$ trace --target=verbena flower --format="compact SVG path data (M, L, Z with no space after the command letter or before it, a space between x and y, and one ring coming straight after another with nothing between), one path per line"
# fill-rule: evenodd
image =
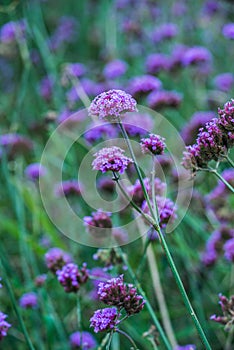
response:
M26 167L24 172L27 178L33 181L37 180L41 177L46 175L47 171L45 167L39 163L32 163Z
M112 330L118 323L117 314L117 309L115 308L104 308L106 309L102 309L96 310L90 320L90 327L93 327L95 333Z
M47 278L47 275L45 274L41 274L43 275L39 275L35 278L34 283L37 287L40 287L44 285Z
M96 116L102 119L108 118L114 119L118 117L127 112L137 112L136 101L132 97L132 96L121 90L110 90L102 93L95 98L92 102L90 106L88 111L90 116Z
M131 159L127 157L123 154L125 151L118 147L114 146L113 147L105 148L101 149L101 150L94 154L95 159L92 163L92 166L94 170L98 170L103 172L104 173L108 171L123 173L128 166L129 164L133 163L132 159Z
M149 130L153 130L154 122L150 114L144 113L126 113L125 117L122 123L124 126L127 133L130 137L141 137L147 134Z
M175 37L178 33L178 28L176 24L172 23L164 23L158 27L153 31L152 36L153 41L157 43L166 39L171 39Z
M166 54L162 54L156 53L158 54L151 54L147 57L146 62L146 69L148 73L152 74L156 74L160 72L161 71L168 71L170 67L170 61L169 56L164 55Z
M195 142L200 128L206 123L212 119L215 118L215 113L211 111L199 111L194 113L191 117L189 121L181 131L181 135L184 141L187 145L190 145Z
M74 195L78 196L81 195L81 191L82 187L78 181L74 179L70 179L72 180L67 180L55 185L55 194L57 197L70 196Z
M141 148L143 153L150 153L154 155L161 155L163 154L166 147L165 140L166 139L162 137L159 135L151 134L150 133L148 138L141 139Z
M234 39L234 23L228 23L226 24L225 24L222 30L222 32L223 36L227 38L228 39Z
M72 349L81 349L81 343L82 345L82 349L84 350L88 350L93 349L96 347L97 343L95 339L91 333L84 331L80 332L79 331L72 333L70 336L70 342Z
M118 130L114 127L114 125L107 123L94 123L90 125L84 135L85 140L90 144L92 144L101 139L111 139L116 138L118 134Z
M19 134L15 133L11 133L7 134L4 134L0 135L0 160L2 157L3 152L4 152L8 159L11 160L15 159L18 155L24 155L28 153L33 149L33 145L32 141L28 138Z
M26 293L20 298L19 303L19 305L23 308L28 309L32 308L36 308L38 305L38 299L37 294L33 292L28 292L30 293Z
M125 61L117 59L112 61L111 61L106 64L103 71L103 75L104 75L106 79L114 79L119 77L125 74L128 68L128 64Z
M143 96L148 93L154 90L155 91L161 89L162 85L162 82L157 78L151 75L143 75L141 76L137 76L131 79L129 83L129 91L134 97Z
M221 307L223 314L224 315L220 316L213 315L209 318L212 320L223 325L225 325L225 329L226 331L230 331L232 329L234 321L234 295L232 295L229 299L225 296L220 293L219 296L219 303Z
M123 275L118 276L120 277L110 279L106 282L99 283L99 287L98 291L99 299L109 306L115 306L120 310L124 308L128 315L132 315L138 313L143 309L145 302L141 295L137 294L137 290L132 284L128 284L124 283L123 279Z
M167 91L164 90L160 91L153 91L149 94L147 98L147 102L150 108L155 109L159 109L169 107L175 108L179 106L182 101L182 96L180 93L173 91Z
M3 337L7 336L8 329L11 327L11 324L10 324L5 320L8 316L2 312L0 312L0 342L3 338Z
M138 178L132 186L128 186L127 190L130 195L132 199L138 206L142 206L143 203L145 199L141 184L140 183L139 179ZM155 178L155 194L161 196L165 193L166 187L166 183L162 182L159 178ZM144 178L143 181L147 192L150 196L151 198L152 194L152 191L151 180L148 178Z
M112 227L111 213L103 211L102 209L98 209L96 212L92 212L92 215L90 216L86 216L83 218L85 227L90 233L94 233L98 232L98 229L111 229Z
M61 270L57 270L56 274L59 282L64 288L65 292L70 293L74 293L78 292L82 284L86 282L88 278L87 265L84 263L80 269L76 264L72 263L67 263L69 264L64 265Z
M231 239L226 241L226 242L223 247L224 249L224 255L227 260L231 262L234 262L234 238Z
M204 63L208 63L210 62L212 57L210 51L204 47L198 46L194 46L196 47L192 47L187 50L186 51L182 60L184 66L192 65L196 65Z
M156 194L156 201L158 209L159 215L159 224L162 229L164 229L167 225L170 219L171 223L175 221L177 217L176 213L176 209L175 205L169 198L165 198L161 196L157 196ZM149 208L147 203L145 200L142 205L142 209L146 214L150 214Z
M3 43L9 43L16 42L17 38L21 38L25 36L26 30L26 23L24 19L16 21L11 21L5 24L1 27L0 34L0 41Z
M218 75L213 79L213 83L216 88L222 91L227 92L233 87L234 83L234 75L231 73L223 73Z
M48 268L50 270L54 273L56 273L56 271L60 269L65 265L73 261L70 255L62 250L62 249L55 247L56 248L51 248L45 255L45 261Z
M185 345L183 346L179 345L174 348L174 350L196 350L196 346L192 344L187 344L189 345Z

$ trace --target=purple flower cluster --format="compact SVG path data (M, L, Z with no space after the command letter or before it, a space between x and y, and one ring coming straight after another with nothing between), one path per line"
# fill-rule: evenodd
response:
M132 315L138 313L143 309L145 302L141 295L137 294L137 290L132 284L128 284L124 283L123 279L123 275L118 276L120 277L110 279L106 282L99 283L98 295L100 300L109 306L116 306L119 310L124 309L128 315Z
M187 146L185 151L183 160L182 164L185 168L190 170L195 173L200 168L204 168L208 166L209 161L214 160L216 161L223 157L227 152L234 144L234 100L231 100L224 105L224 109L218 109L219 118L214 118L209 122L207 122L203 128L200 128L195 144L191 146Z
M161 91L153 91L149 94L147 98L147 102L150 108L157 110L158 109L169 107L175 108L179 106L181 104L182 100L182 96L180 93L173 91L169 91L163 90Z
M70 196L74 195L78 196L81 195L81 187L80 183L76 180L74 179L70 179L72 180L68 180L61 182L63 183L57 184L55 186L55 194L57 197Z
M161 71L168 71L170 68L170 58L164 54L158 53L154 54L150 54L147 58L146 63L146 69L149 74L156 74L160 72Z
M54 273L55 273L65 265L72 262L72 259L70 255L62 250L62 249L55 247L56 248L51 248L45 255L45 261L48 269Z
M129 85L129 91L135 98L138 97L143 96L148 93L152 91L160 90L162 86L162 82L157 78L151 75L144 75L142 76L137 76L130 80Z
M234 261L234 229L232 229L228 226L223 224L219 229L214 231L209 238L206 244L206 246L205 250L202 255L202 262L205 266L209 267L214 265L218 259L220 255L224 252L224 255L226 259L230 261Z
M184 66L194 65L205 64L203 63L208 63L210 62L212 57L211 54L208 49L204 48L206 47L195 46L188 49L186 51L183 57L182 62Z
M158 27L153 31L152 36L153 41L156 43L160 42L166 39L171 39L175 37L178 33L178 28L176 24L172 23L164 23Z
M102 309L96 310L90 320L90 327L93 327L95 333L106 331L108 331L115 328L115 327L118 323L117 316L117 309L115 308L106 308Z
M185 143L189 145L196 141L197 135L199 131L199 130L204 124L208 122L212 119L215 118L215 113L211 111L199 111L194 113L189 121L181 131L181 135Z
M161 135L150 134L148 138L141 139L141 146L142 152L147 154L147 153L155 155L161 155L163 154L166 147L165 140L166 139L160 136Z
M84 263L80 269L76 264L72 263L67 263L69 264L64 265L61 270L57 270L56 274L59 282L64 288L65 292L70 293L75 293L79 291L81 285L85 283L88 279L87 265Z
M148 130L152 130L154 123L151 116L149 114L145 113L127 113L122 123L123 124L128 135L128 136L133 137L141 137L147 134Z
M104 75L106 79L114 79L119 77L125 74L128 68L128 64L122 60L117 59L112 61L111 61L106 64L103 71L103 75Z
M84 331L82 331L82 333L78 331L79 332L75 332L70 335L70 342L72 349L81 349L81 344L82 346L82 350L88 350L93 349L96 347L97 343L95 339L91 333Z
M54 32L50 39L49 44L49 46L52 51L56 51L63 45L67 43L73 42L77 33L77 19L71 16L61 16L59 20L57 27Z
M16 41L18 39L16 38L21 38L25 36L26 30L26 23L24 19L17 21L11 21L5 24L1 27L0 34L0 41L3 43L11 43Z
M233 41L234 37L234 23L228 23L226 24L225 24L222 30L222 32L223 36L227 38L228 39L232 39Z
M92 163L93 170L98 170L103 172L101 173L104 173L108 171L123 173L128 166L129 164L133 163L132 159L131 159L127 157L123 154L125 151L118 147L114 146L109 148L104 148L94 154L95 159Z
M25 174L28 179L34 181L39 180L39 178L46 175L47 171L45 167L39 163L33 163L29 165L25 168Z
M8 330L11 326L11 324L10 324L5 320L8 316L2 312L0 312L0 342L7 334Z
M141 207L145 199L141 184L140 183L139 179L138 178L134 184L134 185L128 187L127 189L129 194L132 198L132 199L137 205ZM166 183L162 182L159 178L155 178L155 194L162 197L165 192L166 188ZM143 181L147 192L151 197L152 195L152 190L150 180L149 178L144 178Z
M162 229L165 229L169 221L169 219L171 223L175 221L177 217L176 213L176 209L175 205L169 198L165 198L161 196L156 196L156 201L158 209L159 215L159 224ZM149 208L147 203L145 200L142 205L142 209L146 214L150 214Z
M221 294L219 294L219 303L221 307L223 314L224 315L220 316L213 315L209 318L212 320L223 325L225 325L225 330L230 331L232 328L234 321L234 295L232 295L229 299L225 296Z
M43 286L47 278L47 275L45 274L41 274L43 275L39 275L35 278L34 283L36 287L40 287Z
M123 114L127 112L136 112L137 110L136 105L136 101L132 97L132 96L121 90L111 90L102 93L95 98L92 102L89 108L89 116L98 116L101 120L109 117L113 119L114 118L119 117Z
M26 137L19 134L13 133L9 133L11 134L4 134L0 135L0 159L2 156L3 152L4 152L9 160L15 159L16 156L26 154L33 149L33 144L31 140Z
M173 350L196 350L196 346L192 344L187 344L189 345L179 346L181 345L175 346L177 347Z
M91 216L86 216L83 218L87 231L92 234L93 233L98 233L98 229L111 229L112 227L111 213L105 212L101 209L99 209L95 212L93 212Z
M230 91L230 90L234 85L234 75L231 73L223 73L216 76L213 81L215 87L220 90L226 92Z
M112 139L117 137L118 133L118 131L113 124L107 123L99 123L95 122L89 126L87 131L85 132L84 137L86 141L90 144L92 144L101 139Z
M38 305L38 299L37 294L33 292L28 292L30 293L26 293L20 298L19 303L20 306L25 309L36 308Z

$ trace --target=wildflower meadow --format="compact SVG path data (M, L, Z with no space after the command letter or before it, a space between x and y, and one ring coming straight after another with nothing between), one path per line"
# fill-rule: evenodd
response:
M234 69L234 3L230 0L78 0L0 0L0 189L0 350L234 350Z

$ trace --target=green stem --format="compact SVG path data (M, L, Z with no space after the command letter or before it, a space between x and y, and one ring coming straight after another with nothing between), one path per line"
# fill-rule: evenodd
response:
M120 247L117 248L117 249L125 265L127 266L128 270L129 273L136 287L143 297L146 303L147 304L145 304L152 319L158 331L167 350L171 350L172 349L162 328L159 322L151 305L145 293L137 279L137 278L130 265L125 255Z
M35 350L35 349L33 345L29 336L26 328L22 317L18 307L11 284L7 276L6 269L2 260L1 258L1 268L3 272L4 270L4 279L9 295L14 309L19 322L21 328L25 338L25 340L29 349L31 350Z
M159 214L158 207L156 199L155 188L155 157L156 156L152 155L152 178L151 182L152 190L152 199L153 203L154 217L155 218L157 223L159 223Z
M225 156L224 157L230 165L230 166L234 168L234 163L231 158L227 155Z
M109 337L108 342L106 346L106 350L110 350L110 347L113 335L114 331L111 331L109 335Z
M231 185L231 184L228 183L215 169L209 168L210 169L205 170L210 172L212 173L227 186L227 188L233 192L234 194L234 189Z
M80 294L78 291L77 296L77 316L78 330L80 333L80 348L82 349L83 338L82 333L81 315L81 305L80 298Z
M155 224L155 229L156 229L159 235L160 241L163 249L165 253L174 277L178 286L180 292L184 301L184 303L192 319L200 337L204 345L207 350L212 350L201 325L190 302L184 287L181 279L178 272L173 260L173 259L169 250L165 239L160 229L158 230L157 226Z
M124 138L126 142L132 158L133 159L133 163L137 173L142 189L143 193L150 211L153 218L156 220L152 207L150 201L147 191L144 184L143 178L134 153L129 139L126 131L124 126L121 121L120 116L118 119L118 124L120 128Z
M135 350L136 350L138 349L135 343L131 337L125 332L119 329L116 329L115 331L120 334L125 336L130 342L133 346Z

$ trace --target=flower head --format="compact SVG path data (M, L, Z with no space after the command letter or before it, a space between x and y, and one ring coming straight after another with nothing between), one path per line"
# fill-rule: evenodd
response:
M190 344L181 346L180 345L176 346L177 347L173 350L196 350L196 346L192 344Z
M11 324L10 324L6 321L5 320L8 316L2 312L0 312L0 340L2 340L7 334L8 329L11 327Z
M154 155L162 155L164 152L166 145L164 141L165 141L165 138L161 137L160 135L150 134L148 138L141 139L141 148L143 153L150 153Z
M124 156L124 150L118 147L114 146L109 148L104 148L94 154L95 159L92 163L93 169L102 171L102 173L104 173L108 171L116 172L120 172L121 175L130 163L133 163L132 159L128 158L129 157Z
M105 212L101 209L96 210L98 211L92 213L92 216L88 216L84 217L84 223L89 233L94 233L98 232L98 229L111 229L112 227L111 213Z
M114 79L124 75L128 68L128 67L127 63L122 60L117 59L112 61L111 61L106 64L103 71L103 75L104 75L106 79Z
M167 225L170 219L172 223L173 222L175 221L177 217L176 213L176 209L175 205L169 198L165 198L161 196L156 195L156 201L158 209L159 215L159 223L160 227L164 229ZM145 213L149 214L149 209L148 205L146 201L144 201L142 205L142 209Z
M233 325L234 319L234 295L232 295L229 299L225 296L221 294L219 294L219 303L221 307L223 314L222 316L218 316L214 315L211 316L210 319L218 323L225 325L225 329L228 331L230 330Z
M234 39L234 23L229 23L225 24L222 30L223 36L227 38L228 39Z
M133 314L138 313L143 309L145 302L142 296L137 294L137 290L132 284L128 284L124 283L123 279L123 275L118 276L120 277L110 279L106 282L99 283L99 287L98 291L99 299L109 306L115 306L119 309L124 308L128 315L132 315Z
M95 339L91 333L84 331L82 331L82 333L78 331L79 332L75 332L70 335L70 342L72 349L80 349L82 343L82 349L85 350L93 349L96 347L97 343Z
M40 177L45 176L47 171L45 167L39 163L33 163L29 165L28 165L25 170L25 174L27 178L33 181L38 180Z
M180 93L173 91L169 91L164 90L160 91L153 91L148 95L147 99L147 103L148 103L150 108L155 109L157 109L169 107L173 107L175 108L179 106L182 100L182 96Z
M182 61L184 65L185 66L192 65L196 65L204 63L209 63L211 60L211 53L204 47L199 46L195 46L188 49L185 53Z
M77 195L81 195L81 186L77 180L73 179L69 180L67 180L60 183L61 184L56 184L55 189L55 195L58 197L68 196Z
M95 98L92 102L89 108L89 116L97 116L101 119L110 118L115 119L123 114L127 112L136 112L137 110L136 105L136 101L132 97L132 96L121 90L111 90L102 93Z
M139 76L132 78L129 84L129 90L131 94L135 97L139 96L144 95L154 90L154 91L159 90L162 86L162 85L161 81L157 78L151 75L142 75L144 76Z
M26 309L30 308L34 308L38 306L38 301L37 294L33 292L28 292L30 293L25 293L20 299L19 303L21 307Z
M81 284L83 284L87 281L88 277L88 273L87 271L86 264L83 264L81 268L77 268L79 267L77 265L73 263L69 263L69 264L64 265L62 269L57 271L56 273L58 280L60 283L64 288L65 292L70 293L75 293L79 291Z
M226 243L225 242L223 249L224 247L224 254L225 258L231 262L234 262L234 238L227 240Z
M91 318L90 321L90 327L93 327L95 333L106 331L108 331L112 329L118 324L117 315L117 309L115 308L104 308L106 309L101 309L97 310Z
M56 248L51 248L45 255L45 261L48 268L50 270L54 273L56 273L56 271L60 269L65 265L71 262L72 260L71 256L67 253L62 250L62 249L55 247Z

